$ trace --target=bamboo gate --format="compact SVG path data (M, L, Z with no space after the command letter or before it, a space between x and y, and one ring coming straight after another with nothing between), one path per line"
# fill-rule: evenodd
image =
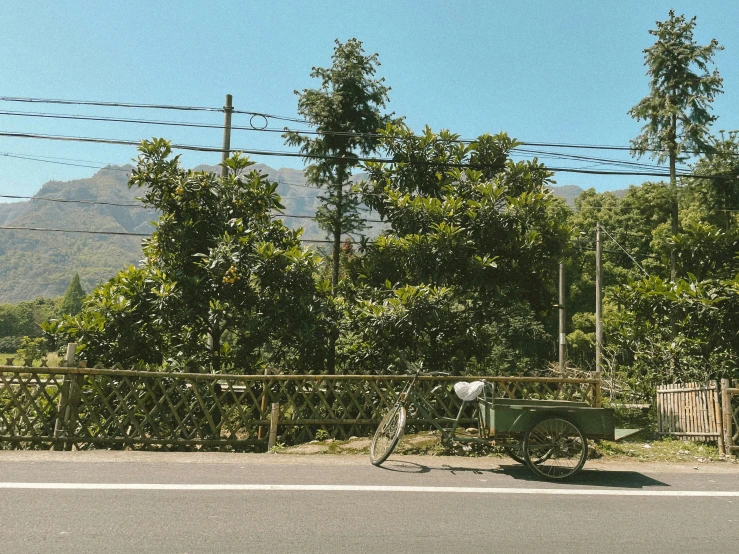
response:
M721 384L722 404L725 453L729 455L739 451L739 388L733 387L730 379L722 379Z
M705 383L693 382L658 386L656 395L658 422L658 434L665 436L674 436L682 439L702 441L716 441L720 452L730 455L739 449L735 445L739 444L739 389L732 388L729 380L723 379L720 388L716 381Z
M0 449L57 449L62 450L99 448L159 450L265 451L271 421L280 431L279 440L287 444L310 441L321 430L338 439L371 435L385 410L393 403L400 384L412 377L403 375L217 375L71 367L32 368L0 365ZM456 380L486 379L494 383L499 397L579 400L600 406L600 382L599 378L581 379L464 376L460 377L420 377L418 386L434 408L434 417L455 417L461 403L451 389ZM411 413L409 421L410 430L423 430ZM271 410L274 404L280 404L278 413Z

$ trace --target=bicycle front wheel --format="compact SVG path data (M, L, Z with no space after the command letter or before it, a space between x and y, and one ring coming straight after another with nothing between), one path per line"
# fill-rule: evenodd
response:
M382 464L390 455L398 443L404 432L406 421L406 410L404 406L396 404L385 415L379 425L372 439L370 446L370 460L373 465L378 466Z

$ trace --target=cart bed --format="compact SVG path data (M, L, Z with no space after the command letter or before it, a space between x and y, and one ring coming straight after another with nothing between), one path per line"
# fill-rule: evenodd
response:
M479 399L479 409L482 428L490 438L513 439L521 440L526 431L538 421L546 417L559 417L575 424L587 439L598 439L615 440L614 410L610 408L594 408L585 402L550 400L507 399Z

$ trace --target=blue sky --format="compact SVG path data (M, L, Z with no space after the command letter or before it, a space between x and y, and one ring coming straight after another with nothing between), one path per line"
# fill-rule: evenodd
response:
M641 127L625 113L648 92L642 50L654 41L648 31L672 9L698 18L696 37L702 44L715 37L726 49L715 57L726 91L714 104L719 120L715 129L739 129L739 1L686 2L638 1L600 2L493 1L261 2L26 1L0 4L0 53L4 62L0 96L8 96L222 107L226 93L233 94L235 108L296 117L295 89L317 86L309 77L311 65L329 66L334 39L360 38L368 52L378 52L382 65L379 72L391 87L389 109L405 117L411 128L447 128L466 138L503 131L524 141L626 145ZM97 165L128 163L136 154L134 147L55 142L0 137L0 194L32 195L45 181L89 177L95 169L13 158L3 154L50 158L57 162ZM0 115L0 130L135 140L160 135L177 143L220 146L222 131L83 121L68 121ZM223 114L0 103L0 110L222 123ZM558 174L557 183L607 190L640 183L641 177ZM278 134L234 131L232 146L249 149L287 150ZM187 166L219 162L219 154L185 152L182 159ZM300 159L254 157L274 167L303 167ZM598 151L597 156L629 159L626 154ZM248 117L234 115L234 125L248 125ZM559 167L565 162L543 160Z

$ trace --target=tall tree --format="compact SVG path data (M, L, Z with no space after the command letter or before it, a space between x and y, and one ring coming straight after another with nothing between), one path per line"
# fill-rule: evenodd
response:
M67 289L64 295L61 308L62 313L74 316L78 314L82 309L82 302L86 294L81 285L79 275L77 272Z
M183 169L166 140L143 141L129 185L143 190L142 202L160 212L154 233L143 242L144 260L140 268L129 268L94 290L80 315L46 327L47 332L81 344L87 362L158 364L204 367L252 372L266 361L281 364L289 357L294 368L314 368L325 360L326 338L323 333L322 306L313 276L319 259L314 252L300 248L300 231L292 231L271 214L282 209L276 185L251 167L254 163L237 153L222 163L230 170L226 177ZM207 337L212 336L215 349L205 349Z
M537 160L514 162L508 158L518 143L504 133L480 136L470 144L460 143L458 135L445 130L435 134L429 127L417 136L406 125L388 125L382 132L384 149L392 156L392 163L366 163L368 178L363 185L363 199L390 227L349 262L347 274L354 279L356 302L339 350L352 367L388 367L395 364L399 351L411 359L424 361L424 367L456 372L483 371L522 373L543 367L553 344L546 325L553 315L556 267L570 239L566 207L547 190L552 174Z
M716 95L722 93L722 80L717 70L709 71L716 51L723 49L714 38L706 45L698 45L693 36L697 18L686 19L684 15L677 16L670 9L668 21L656 22L657 28L648 32L658 38L655 44L644 50L647 73L650 78L650 94L645 97L628 112L635 119L646 122L640 135L631 141L632 153L638 157L647 153L661 163L669 158L671 198L671 233L677 236L679 229L676 172L676 163L686 158L689 151L694 150L705 152L711 150L709 127L717 118L710 113L711 105ZM676 256L673 249L670 265L672 282L676 279Z
M365 55L361 41L353 38L344 43L337 40L330 68L312 67L311 77L320 79L320 88L294 92L298 97L298 112L315 127L317 135L308 136L295 131L283 134L287 144L299 147L309 165L306 171L308 182L326 189L326 193L319 197L322 203L316 215L319 226L328 232L333 241L332 286L338 285L342 235L359 231L364 228L363 221L358 212L359 200L357 191L350 186L351 169L358 165L358 157L375 152L379 140L376 132L391 120L392 114L382 114L390 88L384 85L384 78L375 79L376 69L380 64L377 54Z

